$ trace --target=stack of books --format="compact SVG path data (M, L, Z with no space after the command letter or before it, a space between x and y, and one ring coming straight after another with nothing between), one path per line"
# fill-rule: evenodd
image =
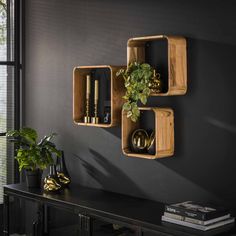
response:
M231 216L228 210L222 207L218 207L210 205L206 206L192 201L188 201L184 202L165 206L165 211L162 217L162 221L168 222L192 228L204 231L217 228L227 224L234 224L234 217Z

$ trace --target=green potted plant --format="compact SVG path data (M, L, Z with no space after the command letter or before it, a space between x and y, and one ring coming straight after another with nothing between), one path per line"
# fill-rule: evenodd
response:
M140 112L138 108L138 101L145 105L150 94L153 90L152 89L154 86L156 91L161 89L161 84L159 78L160 74L156 74L155 70L147 63L143 63L133 62L128 65L127 69L120 69L116 75L118 76L122 75L124 79L124 83L126 90L126 94L122 97L127 101L123 105L123 110L127 111L127 117L131 119L134 123L137 121L140 115ZM155 83L155 86L152 85ZM158 75L158 79L157 76Z
M21 128L23 129L8 131L7 133L8 141L15 143L16 153L16 159L19 165L19 170L22 171L23 169L26 170L26 179L28 187L40 187L41 182L42 172L45 169L54 162L53 159L53 155L61 156L61 151L57 150L56 145L51 141L56 134L54 133L46 136L38 142L37 141L38 137L37 133L34 129L30 128Z

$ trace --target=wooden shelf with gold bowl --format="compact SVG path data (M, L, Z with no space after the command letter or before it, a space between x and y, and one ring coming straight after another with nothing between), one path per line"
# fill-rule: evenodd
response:
M149 42L156 41L163 41L163 40L167 42L168 64L168 78L167 85L168 87L166 92L160 93L152 93L151 96L157 96L180 95L184 95L187 90L187 54L186 49L187 45L185 37L177 36L155 35L157 36L149 36L130 38L127 43L127 64L134 62L144 63L146 58L146 46Z
M122 77L117 77L116 74L118 70L126 67L122 66L100 65L93 66L79 66L74 68L73 73L73 117L74 123L78 125L87 126L107 128L115 126L119 124L121 120L121 116L120 116L122 108L123 102L122 96L125 94L124 82ZM110 123L105 123L101 122L95 123L85 123L84 118L86 114L86 76L90 74L95 70L99 70L104 69L109 71L110 87L109 85L110 93ZM103 87L102 83L100 87Z
M134 122L129 118L127 118L127 113L124 111L122 111L122 148L123 154L130 157L134 157L150 159L154 159L173 156L174 152L174 114L172 109L168 108L144 107L139 107L140 112L142 117L142 112L153 112L155 117L154 132L155 136L155 140L154 145L155 150L154 154L144 153L137 153L132 150L131 145L131 136L134 131L141 128L141 124L140 121Z

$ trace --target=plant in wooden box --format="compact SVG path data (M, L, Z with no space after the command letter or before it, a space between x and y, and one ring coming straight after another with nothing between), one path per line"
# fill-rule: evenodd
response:
M42 172L45 169L50 165L53 164L53 159L52 157L54 153L57 156L61 156L61 152L57 149L55 144L51 142L51 141L56 134L54 133L46 136L38 142L37 141L38 137L37 133L34 129L30 128L21 128L23 129L8 131L7 133L8 141L14 143L16 148L16 159L19 165L19 169L21 172L24 168L26 171L26 179L28 187L40 187L41 182Z
M140 112L138 108L138 102L141 101L141 103L145 105L150 94L152 92L155 90L155 92L160 92L162 85L160 78L160 74L155 71L149 64L145 63L131 62L125 71L123 68L119 70L116 75L118 76L121 75L123 76L126 90L126 94L122 97L127 101L123 105L123 110L127 112L127 117L131 119L134 123L137 121L140 115Z

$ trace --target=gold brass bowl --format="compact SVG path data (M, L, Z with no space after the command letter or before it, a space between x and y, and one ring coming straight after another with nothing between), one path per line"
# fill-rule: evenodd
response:
M147 130L142 129L139 129L135 130L132 134L131 138L132 146L134 150L134 151L138 152L142 152L147 150L146 149L148 145L149 141L149 137L147 132L145 131Z
M142 129L138 129L132 132L131 141L133 151L139 153L145 153L154 154L155 152L155 139L156 139L154 131L150 132L145 131L147 130Z

